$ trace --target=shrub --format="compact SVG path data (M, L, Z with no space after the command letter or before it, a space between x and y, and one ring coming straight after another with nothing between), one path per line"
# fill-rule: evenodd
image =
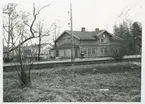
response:
M118 48L120 49L116 49L116 48L111 50L114 51L112 53L112 57L117 61L121 61L122 60L124 55L125 55L125 51L124 51L123 47Z

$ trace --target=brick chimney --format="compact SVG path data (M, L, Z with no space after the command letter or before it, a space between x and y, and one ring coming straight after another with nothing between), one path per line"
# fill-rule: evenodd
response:
M95 28L95 31L99 31L99 28Z
M81 31L81 32L85 32L86 31L84 26L83 28L82 26Z

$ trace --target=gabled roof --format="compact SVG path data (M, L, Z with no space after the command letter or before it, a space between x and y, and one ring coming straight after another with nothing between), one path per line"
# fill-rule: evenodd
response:
M96 40L96 38L94 36L93 38L94 32L87 31L83 32L79 31L73 31L73 35L79 38L79 40ZM69 34L71 34L71 31L67 30L66 32ZM99 30L96 34L100 33L100 32Z
M73 31L73 36L79 40L96 40L97 36L98 37L105 32L106 32L111 36L113 40L123 40L123 39L119 37L112 34L105 30L98 30L96 31L83 31L85 32L79 31ZM69 30L64 31L59 37L58 37L56 41L65 33L69 33L67 34L71 35L71 31Z
M115 40L124 40L122 38L113 34L108 32L108 31L105 30L105 32L106 32L111 35L112 39Z

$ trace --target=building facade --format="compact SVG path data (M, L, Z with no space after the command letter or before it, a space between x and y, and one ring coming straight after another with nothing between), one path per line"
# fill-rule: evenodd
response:
M55 46L52 48L51 52L51 56L53 57L57 57L70 58L71 56L71 52L73 53L73 57L77 58L82 56L81 55L83 54L83 57L100 57L111 56L113 55L113 51L119 51L119 50L121 43L122 39L121 38L110 33L105 30L99 30L98 28L93 31L86 31L85 28L82 28L81 31L74 31L72 32L73 36L73 41L72 43L72 38L71 31L65 31L57 38L55 42ZM72 48L73 46L73 50Z

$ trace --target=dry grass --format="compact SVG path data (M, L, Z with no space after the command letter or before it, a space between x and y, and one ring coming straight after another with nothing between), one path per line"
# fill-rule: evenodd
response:
M49 69L37 70L33 70L32 73L32 83L33 87L31 88L20 88L19 85L16 72L4 72L4 78L3 82L4 90L4 102L55 102L59 101L64 102L102 102L100 101L107 102L111 102L109 101L116 102L123 102L140 101L141 97L140 98L141 90L140 92L141 86L141 71L140 66L135 65L131 63L119 63L117 64L93 65L84 65L65 67ZM100 89L109 89L109 91L100 91ZM95 67L97 70L95 73L93 70Z

